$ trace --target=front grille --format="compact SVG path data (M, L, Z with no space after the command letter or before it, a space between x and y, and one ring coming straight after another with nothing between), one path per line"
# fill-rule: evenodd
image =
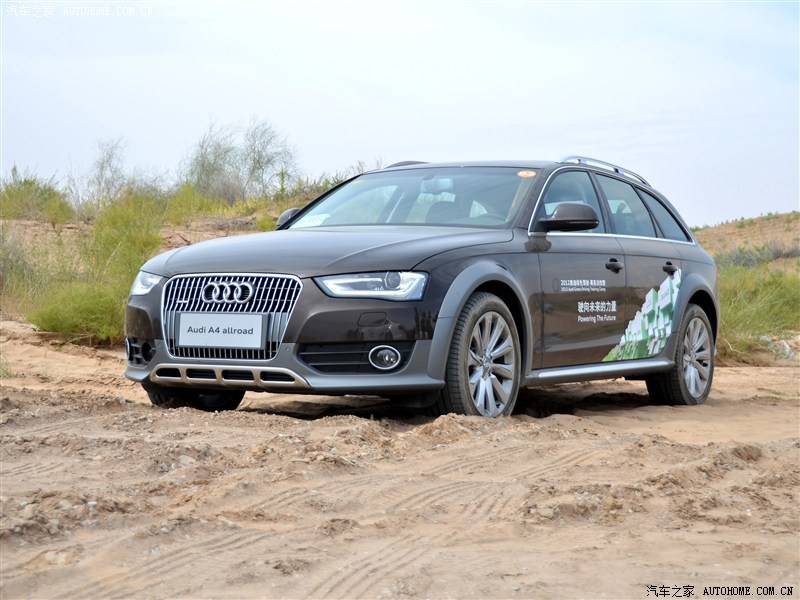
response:
M179 358L238 360L269 360L274 357L283 338L292 311L298 299L302 286L301 282L293 276L281 275L217 274L176 276L164 285L162 305L162 328L169 355ZM193 313L232 313L265 315L266 338L264 347L255 349L178 346L177 339L179 316L182 312ZM246 283L252 286L252 291L247 298L238 302L213 302L204 297L203 290L210 283Z
M371 349L376 346L388 344L396 348L401 353L401 362L398 367L406 363L411 354L415 342L410 341L388 342L354 343L304 344L298 350L299 359L316 370L325 373L353 374L362 373L384 373L376 369L369 363L368 356Z

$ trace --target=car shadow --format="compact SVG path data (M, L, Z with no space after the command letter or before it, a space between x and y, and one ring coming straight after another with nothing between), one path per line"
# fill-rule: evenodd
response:
M518 400L515 409L515 414L527 415L536 418L545 418L556 414L574 415L578 412L587 413L611 413L621 411L628 411L653 405L653 401L646 392L642 394L627 392L593 392L586 388L576 389L572 386L554 387L527 390Z
M373 419L390 419L414 423L424 423L433 420L422 408L405 406L379 397L351 397L268 395L259 395L250 398L240 410L247 412L275 415L311 420L332 416L347 415ZM574 415L578 412L587 413L613 413L619 411L628 411L652 405L652 401L646 393L640 394L628 392L593 392L590 386L550 386L550 387L524 391L518 400L514 415L523 415L535 418L546 418L557 414Z

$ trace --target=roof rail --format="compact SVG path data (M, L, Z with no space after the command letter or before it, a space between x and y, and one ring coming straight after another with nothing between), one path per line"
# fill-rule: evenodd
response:
M409 160L407 161L402 161L391 164L383 168L392 168L397 167L414 165L421 164L427 164L426 161L421 161Z
M652 187L645 178L630 170L608 162L588 157L580 156L570 156L563 158L561 162L565 163L570 162L592 166L596 166L630 177L635 178L648 187Z

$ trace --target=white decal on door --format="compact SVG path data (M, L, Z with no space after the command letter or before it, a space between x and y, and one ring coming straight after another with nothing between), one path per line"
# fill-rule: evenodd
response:
M602 361L611 361L648 358L656 355L664 349L671 333L675 306L681 282L681 270L679 269L671 276L666 277L657 290L654 288L648 291L645 301L634 317L629 323L619 342L606 356Z

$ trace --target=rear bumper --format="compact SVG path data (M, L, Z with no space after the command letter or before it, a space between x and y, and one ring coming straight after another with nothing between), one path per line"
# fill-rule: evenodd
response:
M389 393L420 392L440 389L445 382L428 374L428 368L431 340L420 340L416 342L408 360L394 372L370 374L338 374L322 373L311 368L297 357L297 343L281 343L274 358L268 361L236 361L191 359L177 359L169 356L161 340L155 340L155 354L147 365L128 364L125 374L129 379L140 382L149 381L160 385L182 387L241 389L245 390L340 395L349 394L378 395Z

